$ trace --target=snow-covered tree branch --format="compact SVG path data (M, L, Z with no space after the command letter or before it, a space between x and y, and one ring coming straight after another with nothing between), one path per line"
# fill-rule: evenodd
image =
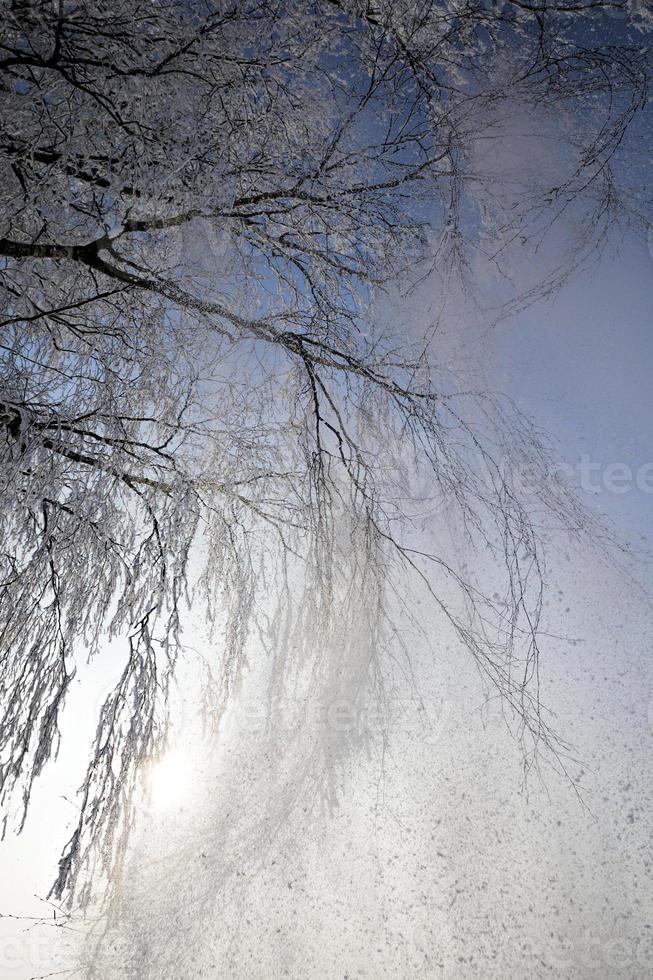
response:
M379 314L383 292L416 280L430 262L464 275L475 251L500 264L507 249L536 247L561 218L573 217L577 235L524 301L563 282L597 248L614 219L636 219L638 202L621 191L616 163L632 119L646 101L648 76L641 40L644 13L622 2L339 2L80 0L6 1L0 55L2 118L0 133L0 455L2 466L0 589L0 797L24 819L35 779L58 748L58 722L78 659L101 654L106 635L124 636L128 658L120 681L103 706L81 797L79 822L62 858L54 892L58 898L77 887L98 855L110 875L130 823L130 801L142 765L165 735L166 703L189 601L204 604L223 640L215 665L219 708L237 680L259 602L291 603L287 566L305 567L300 596L325 634L344 608L337 596L358 581L361 602L375 603L378 630L390 629L392 603L384 598L397 565L418 576L514 719L530 763L539 746L560 747L541 710L538 683L538 628L545 576L539 526L545 512L580 534L589 520L562 484L525 502L499 463L507 450L544 475L550 466L549 451L511 404L487 392L466 392L438 366L419 329L405 337ZM438 554L423 552L411 525L409 495L392 462L399 454L427 474L439 504L457 515L469 540L489 549L504 577L500 601ZM554 187L536 167L517 184L495 178L479 151L510 113L531 119L549 120L563 162ZM358 557L353 573L334 563L335 538L344 529ZM618 15L619 32L609 43L593 40L593 19Z

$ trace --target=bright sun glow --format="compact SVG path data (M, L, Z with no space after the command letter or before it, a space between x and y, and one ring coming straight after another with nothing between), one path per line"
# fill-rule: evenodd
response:
M150 788L152 805L158 810L167 810L181 805L188 794L191 782L189 761L184 754L175 751L168 753L153 765L150 776Z

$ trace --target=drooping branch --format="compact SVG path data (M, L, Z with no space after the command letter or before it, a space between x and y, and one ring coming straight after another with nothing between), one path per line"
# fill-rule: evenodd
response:
M625 7L618 2L411 3L320 0L313 4L247 0L226 6L75 1L67 4L13 4L0 64L8 121L0 133L0 292L4 308L0 340L0 640L0 796L19 795L23 820L34 780L56 751L60 715L79 656L100 653L107 636L125 636L128 662L102 708L80 799L80 818L62 858L53 893L90 895L94 875L110 877L123 857L140 775L165 737L169 692L192 588L221 635L213 665L219 711L236 689L254 629L284 682L286 638L331 681L345 663L324 664L329 640L346 632L360 590L376 629L392 633L386 598L401 571L419 581L515 721L530 766L540 747L565 752L543 714L538 682L545 563L537 524L543 511L577 534L592 524L564 485L550 482L551 453L512 405L484 391L466 391L435 362L417 324L410 339L381 312L383 290L410 287L433 261L460 272L480 253L495 260L540 242L562 217L573 216L580 232L552 271L509 302L525 302L561 281L601 240L613 215L630 211L615 174L632 123L647 97L648 72L633 19L621 44L592 30L602 11ZM450 559L420 547L410 518L412 470L502 574L504 594L499 600ZM542 166L508 181L486 162L504 118L514 112L545 131L559 151L555 179ZM501 463L510 451L538 475L544 491L526 502ZM315 639L316 651L301 651L298 623Z

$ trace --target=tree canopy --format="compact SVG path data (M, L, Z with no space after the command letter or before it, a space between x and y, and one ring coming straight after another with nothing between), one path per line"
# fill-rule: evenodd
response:
M346 605L337 597L351 588L386 621L385 591L396 565L418 575L480 669L517 719L527 757L555 739L540 709L537 635L545 579L538 520L545 511L578 533L588 520L563 484L546 481L546 493L525 502L500 463L506 449L544 476L552 461L533 427L499 395L465 391L441 369L419 324L409 337L380 312L380 296L437 268L464 272L476 251L500 265L507 248L537 246L561 218L573 217L576 231L568 249L522 302L561 284L602 241L615 219L636 218L639 204L620 187L618 162L630 125L647 99L646 9L617 0L396 2L200 0L6 0L0 54L0 290L4 309L0 337L0 623L0 798L15 801L24 820L34 780L58 748L58 722L79 658L101 653L107 635L126 637L125 671L102 707L74 833L63 854L54 891L58 897L74 888L98 847L108 869L129 826L129 801L141 767L165 733L165 707L189 602L204 603L223 641L213 669L221 704L236 683L251 632L264 629L256 610L274 594L279 617L290 602L289 566L305 569L294 597L326 631ZM395 459L428 473L434 499L457 515L469 539L488 549L504 577L505 593L493 598L439 554L422 552L411 535L406 479ZM504 180L482 156L507 114L524 120L526 131L545 123L559 162L554 187L545 168ZM357 555L347 566L335 560L343 533Z

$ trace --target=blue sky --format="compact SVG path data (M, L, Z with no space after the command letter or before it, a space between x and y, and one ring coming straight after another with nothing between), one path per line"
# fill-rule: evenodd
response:
M506 387L524 411L534 416L554 437L565 460L576 466L583 454L596 464L624 463L636 474L639 468L653 461L653 255L643 240L631 234L625 238L618 252L610 250L592 272L585 272L550 301L539 303L496 329L497 362ZM649 534L653 512L653 496L633 486L627 493L608 493L598 472L592 484L602 488L594 494L581 491L584 501L608 515L618 532L641 546L640 536Z

